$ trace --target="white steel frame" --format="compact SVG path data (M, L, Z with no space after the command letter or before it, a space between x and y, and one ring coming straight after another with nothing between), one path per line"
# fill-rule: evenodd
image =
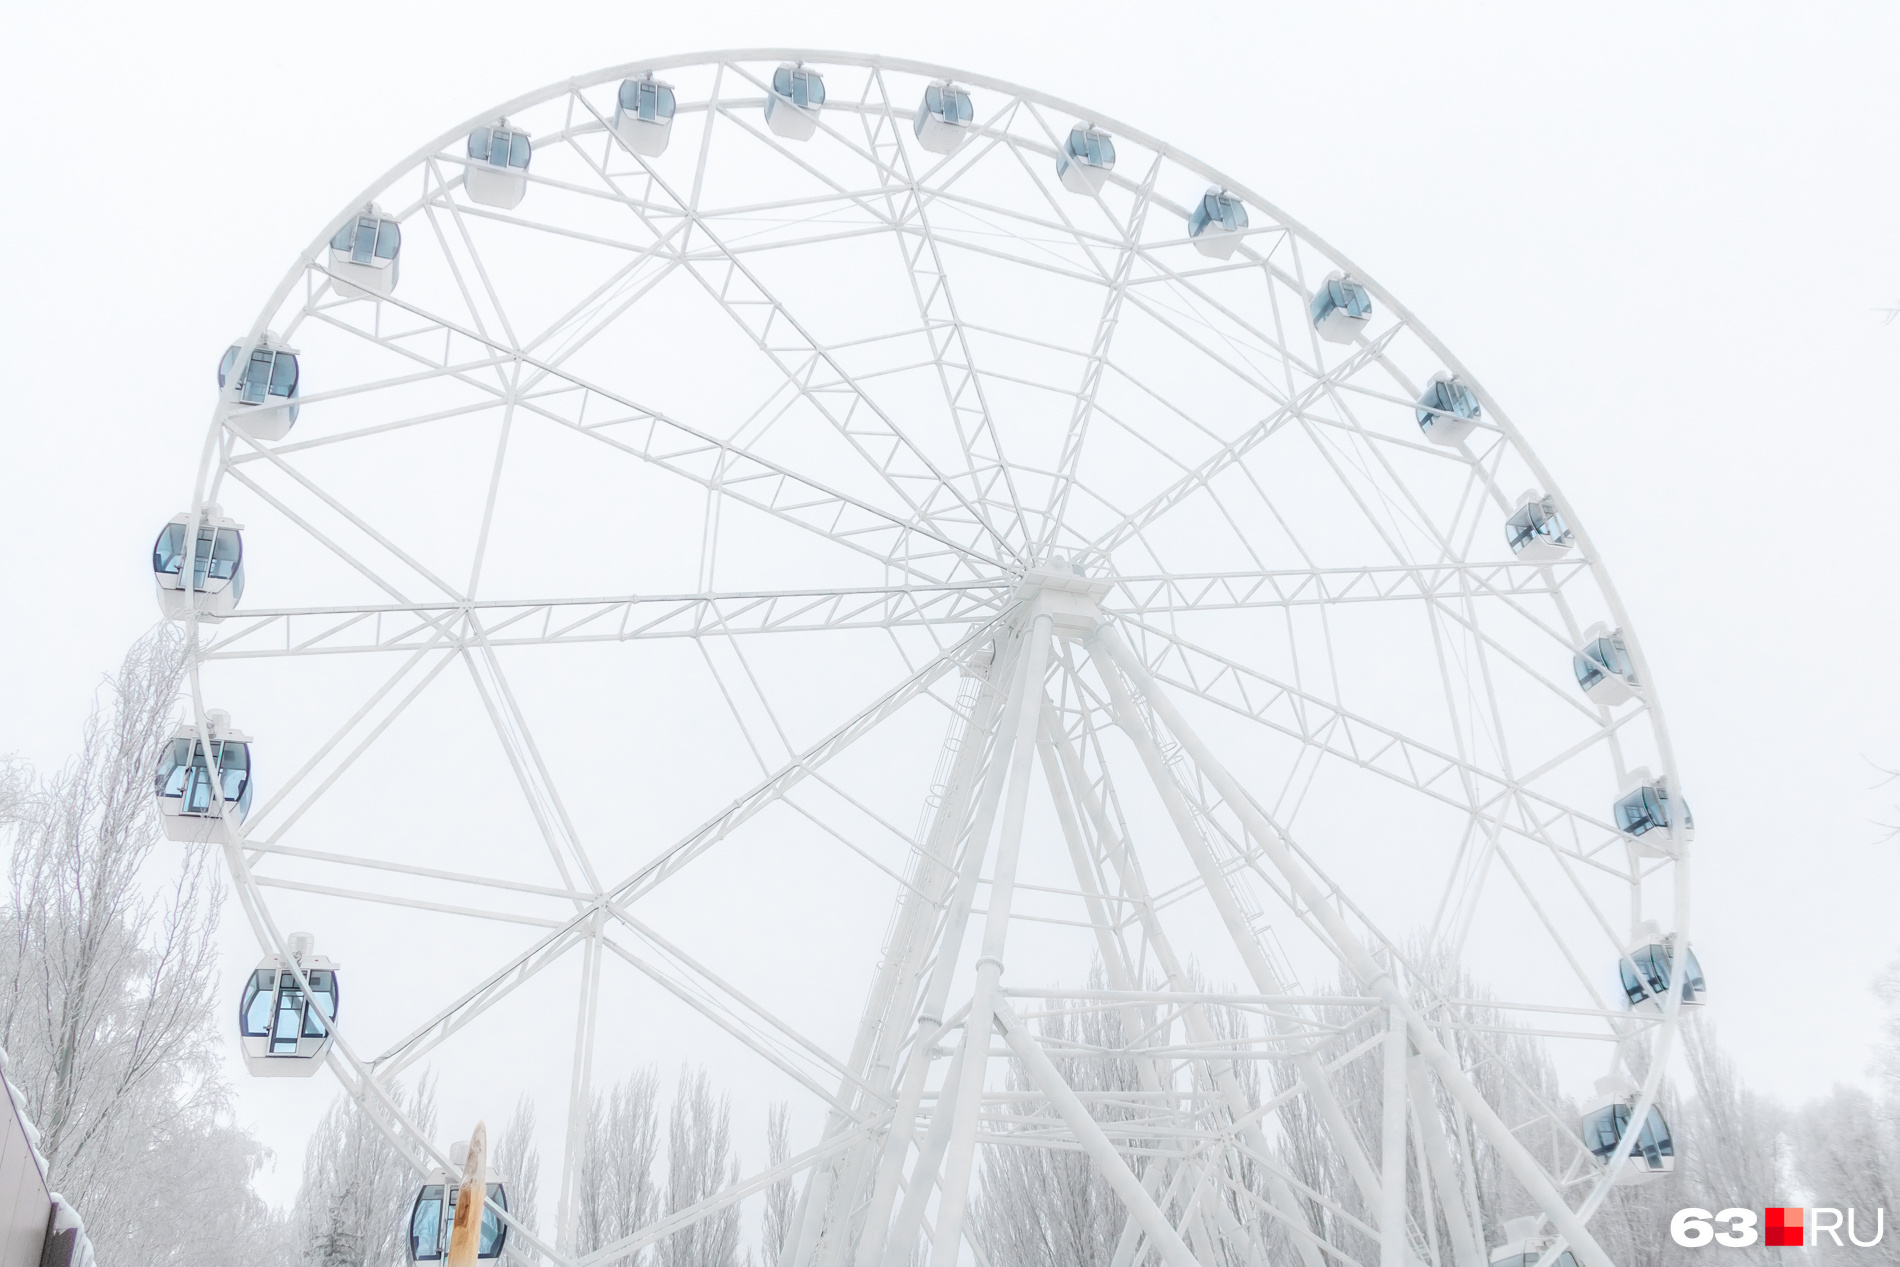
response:
M557 1229L516 1239L562 1267L604 1267L788 1178L800 1185L786 1250L792 1267L903 1267L921 1238L940 1267L963 1256L978 1144L1085 1152L1130 1215L1114 1263L1263 1263L1274 1224L1306 1267L1355 1260L1309 1228L1304 1205L1316 1201L1376 1242L1381 1266L1481 1267L1486 1255L1468 1141L1480 1139L1511 1169L1559 1237L1589 1267L1608 1267L1586 1225L1622 1165L1533 1155L1475 1085L1466 1058L1492 1035L1432 982L1399 928L1380 928L1289 824L1325 816L1304 802L1321 770L1347 769L1463 819L1462 841L1431 920L1430 947L1457 954L1503 875L1586 988L1651 906L1687 942L1688 847L1639 854L1606 821L1633 744L1681 787L1642 644L1574 510L1476 377L1369 275L1247 186L1106 115L988 77L902 60L826 51L745 50L622 65L527 94L442 135L400 163L318 233L248 333L336 332L411 368L329 387L308 359L300 427L274 444L248 439L228 387L207 436L191 506L248 499L360 575L380 598L243 609L222 624L192 619L192 697L201 729L224 661L387 656L395 670L294 775L264 789L248 824L228 819L224 856L260 943L290 958L272 894L312 893L537 929L531 945L465 980L442 1008L371 1055L341 1022L331 1063L347 1091L421 1170L449 1163L389 1096L391 1081L425 1057L449 1061L465 1028L571 954L582 966ZM933 648L824 733L804 734L750 683L778 739L758 744L731 693L725 699L765 773L750 790L624 875L605 870L572 818L503 666L502 651L662 639L725 644L854 630ZM611 1246L573 1252L574 1173L605 967L617 962L678 999L812 1096L825 1124L805 1150ZM854 1044L830 1047L650 926L640 904L759 815L789 804L895 882L896 907ZM479 587L511 428L561 427L704 492L707 519L697 591L490 598ZM456 663L469 674L542 837L553 873L540 885L419 865L372 831L353 852L301 841L298 820ZM456 584L313 475L304 461L338 445L480 413L502 426L468 583ZM675 276L699 286L779 377L753 421L676 417L574 367L590 342ZM869 236L898 244L916 323L882 338L936 383L953 446L881 397L859 347L826 340L808 294L780 294L760 260ZM952 719L926 815L903 875L790 795L809 783L851 797L826 765L914 702L936 700ZM1229 489L1245 478L1277 518L1257 457L1300 442L1332 469L1379 546L1355 563L1307 542L1269 560L1230 514ZM1418 611L1429 628L1452 738L1384 720L1377 691L1342 693L1332 622L1365 608ZM1058 989L1008 972L1012 931L1053 917L1022 907L1019 862L1037 789L1053 812L1075 887L1063 891L1103 968L1105 989ZM592 242L626 261L545 330L518 329L468 226L479 219ZM465 300L458 312L426 307L412 280L381 301L340 291L327 271L330 234L373 199L410 226L405 251L436 244ZM714 583L718 517L741 506L884 576L884 581L728 590ZM1634 1123L1656 1096L1681 1006L1675 993L1655 1017L1531 996L1498 1002L1524 1033L1609 1041L1611 1066L1643 1070ZM1057 1063L1117 1057L1053 1043L1023 1018L1032 1000L1123 1016L1143 1090L1120 1097L1134 1117L1099 1118ZM953 284L976 261L1096 295L1082 337L997 330ZM471 203L458 191L463 135L498 116L539 118L527 200L507 215ZM1325 668L1291 675L1202 639L1211 613L1317 621ZM1617 711L1589 704L1568 682L1568 651L1587 615L1620 625L1645 689ZM614 84L653 71L680 82L673 153L652 161L630 153L607 127ZM1197 411L1117 340L1132 324L1264 405L1246 425ZM1279 1156L1277 1112L1295 1098L1318 1116L1368 1218L1307 1187ZM1570 559L1518 564L1496 540L1515 501L1507 467L1558 499L1577 538ZM1335 352L1278 312L1297 313L1328 268L1344 268L1374 295L1375 322L1355 346ZM770 67L787 60L823 68L831 90L813 142L786 142L757 118ZM942 78L979 94L973 135L954 157L925 154L909 137L910 89ZM1426 367L1452 370L1476 391L1485 415L1467 443L1434 447L1407 423ZM1545 691L1580 721L1577 740L1529 769L1512 766L1511 691ZM1232 261L1213 265L1187 248L1184 211L1209 183L1245 200L1253 222ZM1113 134L1121 162L1093 200L1054 189L1053 157L1076 119ZM856 468L847 485L759 443L791 408L829 427ZM1174 945L1183 901L1214 912L1246 980L1205 986ZM1164 531L1190 508L1231 522L1252 563L1178 568ZM722 147L744 143L805 184L724 206L706 191ZM311 882L308 862L475 887L482 907ZM1219 737L1242 721L1300 754L1270 777L1243 778ZM1132 495L1088 460L1109 431L1147 445L1155 475ZM998 401L1027 391L1053 401L1054 462L1024 459L1020 417ZM1295 935L1330 954L1350 995L1303 988L1275 946ZM535 216L561 192L627 216L619 237ZM461 391L462 402L359 424L352 413L420 385ZM1292 1090L1251 1101L1234 1072L1249 1060L1285 1066ZM1377 1104L1341 1105L1342 1068L1361 1060L1376 1069ZM1584 800L1551 780L1587 759L1614 771ZM1170 825L1132 827L1122 801L1132 778ZM1139 397L1168 416L1186 451L1120 410ZM1255 1018L1256 1036L1224 1039L1208 1019L1217 1004ZM1579 900L1598 932L1581 943L1556 908ZM999 1088L991 1066L1007 1054L1036 1094ZM1144 875L1166 858L1188 878L1155 892ZM1591 883L1627 889L1629 916L1605 910ZM1572 887L1530 877L1539 850ZM1350 1107L1378 1112L1376 1138L1353 1127ZM1315 1053L1327 1038L1354 1044L1329 1066ZM1035 379L1051 363L1070 366L1073 386ZM1264 308L1235 299L1241 283L1264 289ZM991 174L1022 172L1013 202Z

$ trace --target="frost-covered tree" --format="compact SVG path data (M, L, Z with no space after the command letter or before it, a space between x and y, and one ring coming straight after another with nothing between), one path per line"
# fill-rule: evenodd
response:
M399 1261L404 1253L407 1220L419 1183L413 1167L376 1126L364 1108L341 1097L330 1106L307 1144L302 1179L290 1220L295 1236L299 1267L381 1267ZM389 1093L424 1133L433 1133L437 1116L433 1081L425 1076L411 1095L398 1084Z
M155 762L171 728L184 664L181 635L165 626L134 645L86 724L80 753L58 773L43 778L15 762L0 781L0 827L8 847L7 892L0 913L0 1042L39 1128L53 1183L85 1217L101 1267L186 1262L207 1265L270 1262L279 1231L250 1182L268 1155L257 1141L232 1124L214 1017L222 1016L214 935L222 904L215 852L201 847L160 848L151 790Z
M540 1153L535 1143L536 1115L533 1099L524 1093L518 1100L510 1120L498 1137L493 1152L493 1171L506 1179L511 1214L530 1232L538 1231ZM525 1264L539 1261L538 1255L511 1237L504 1255L511 1262Z
M659 1192L653 1173L659 1140L656 1072L649 1068L638 1070L604 1096L597 1092L593 1097L581 1145L577 1171L575 1252L582 1255L611 1244L650 1222L658 1206Z
M791 1220L793 1189L792 1180L788 1177L772 1185L766 1192L760 1231L760 1255L762 1267L778 1267ZM789 1105L783 1101L772 1105L769 1111L767 1131L768 1167L775 1167L789 1160Z
M586 1255L700 1201L737 1180L740 1166L730 1147L729 1098L713 1091L706 1070L682 1069L669 1117L663 1182L655 1173L660 1156L657 1074L651 1067L637 1070L604 1095L594 1095L582 1141L577 1175L575 1253ZM625 1262L646 1267L737 1267L739 1256L739 1207L735 1203L716 1216L675 1234ZM779 1218L784 1219L789 1194L781 1200Z
M730 1097L714 1093L705 1069L682 1069L669 1120L665 1213L671 1215L698 1203L739 1180L739 1161L730 1148ZM737 1267L739 1256L739 1206L733 1203L718 1213L664 1239L658 1248L657 1267Z

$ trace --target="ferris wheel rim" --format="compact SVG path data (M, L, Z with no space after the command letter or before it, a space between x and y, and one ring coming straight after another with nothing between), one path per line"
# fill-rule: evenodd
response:
M625 63L556 82L513 99L448 130L401 161L344 208L304 250L271 297L246 338L255 344L332 236L357 210L470 130L495 119L613 79L684 67L776 60L847 66L948 78L1069 113L1153 150L1156 154L1231 191L1273 216L1288 232L1353 276L1389 307L1396 319L1476 391L1489 415L1551 495L1570 505L1549 471L1504 410L1455 355L1413 312L1342 252L1271 201L1183 151L1110 116L1090 111L1062 98L996 78L922 61L820 49L764 48L689 53ZM1657 684L1615 582L1588 534L1581 515L1566 514L1590 572L1622 630L1645 684L1645 710L1653 722L1664 771L1673 787L1682 787ZM217 441L228 423L225 409L214 410L191 507L194 518L203 510L207 478L218 464ZM1673 873L1676 902L1676 936L1688 938L1690 841L1676 845ZM1672 991L1659 1026L1659 1051L1666 1053L1680 1018L1680 997ZM1641 1104L1648 1104L1661 1081L1663 1061L1657 1061L1644 1081ZM194 709L202 719L207 706L196 674L190 679ZM243 882L258 902L265 902L246 868ZM1603 1192L1626 1157L1620 1156L1602 1180Z

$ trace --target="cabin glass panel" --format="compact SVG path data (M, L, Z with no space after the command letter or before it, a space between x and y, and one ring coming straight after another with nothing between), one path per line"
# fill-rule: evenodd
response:
M169 745L155 775L155 790L160 797L180 800L183 814L210 815L216 812L210 774L201 742L180 737ZM234 803L241 821L250 806L252 788L249 776L248 745L213 740L213 762L218 768L223 800Z
M1632 1106L1615 1102L1593 1112L1583 1122L1583 1133L1586 1146L1600 1161L1608 1161L1615 1152L1618 1140L1629 1127ZM1665 1159L1673 1158L1673 1140L1659 1110L1652 1106L1630 1149L1630 1156L1640 1158L1650 1170L1666 1169Z
M628 80L621 83L618 94L618 102L622 111L643 121L652 122L670 120L676 112L676 97L672 87L652 80Z
M274 970L267 968L255 971L248 980L240 1004L240 1034L246 1037L266 1037L269 1031L276 975Z
M773 83L774 90L782 97L789 99L793 105L802 108L816 108L825 102L825 92L822 76L803 68L781 66L774 72Z

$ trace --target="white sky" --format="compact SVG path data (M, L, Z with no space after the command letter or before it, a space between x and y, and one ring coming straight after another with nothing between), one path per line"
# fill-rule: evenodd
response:
M1588 20L1525 6L932 3L602 4L22 6L0 46L0 117L7 121L3 327L0 489L23 543L0 602L0 656L16 666L0 717L0 748L53 764L71 750L97 680L155 616L145 553L157 526L184 504L212 398L211 365L319 226L382 170L455 121L531 88L598 66L692 49L786 45L885 52L979 70L1101 108L1236 175L1364 265L1454 349L1509 411L1587 523L1645 638L1697 815L1696 948L1714 987L1710 1013L1756 1085L1796 1100L1863 1076L1878 1025L1867 982L1900 947L1889 913L1900 857L1875 820L1897 816L1871 762L1900 766L1892 545L1900 333L1871 310L1900 302L1900 80L1892 65L1900 14L1884 6L1592 5ZM282 1161L271 1194L288 1197L302 1141L269 1127ZM271 1111L246 1087L246 1120L270 1125Z

